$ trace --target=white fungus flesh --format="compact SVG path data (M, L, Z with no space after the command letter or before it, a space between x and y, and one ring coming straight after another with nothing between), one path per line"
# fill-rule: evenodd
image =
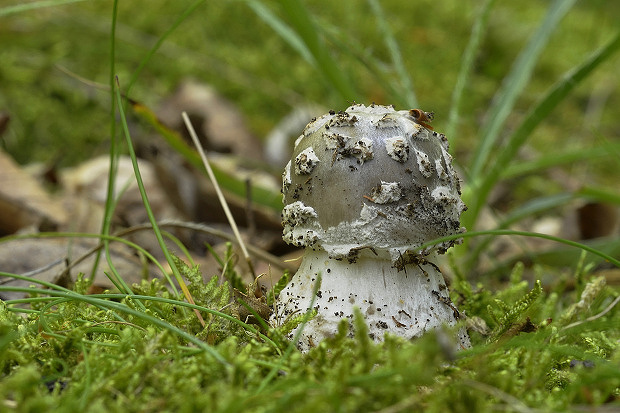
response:
M446 137L416 122L410 111L397 111L392 107L376 105L353 105L343 112L326 114L310 123L297 141L292 158L283 175L284 208L283 213L283 237L286 242L306 249L300 269L278 298L275 321L280 322L292 314L307 311L312 302L318 314L307 323L297 344L304 351L335 334L341 318L352 318L354 306L359 308L366 319L371 337L381 341L386 332L411 339L443 324L454 325L460 315L450 301L445 281L434 260L454 244L452 240L419 251L422 244L437 238L462 232L459 215L466 208L460 198L459 180L452 166ZM469 347L467 334L461 330L456 348ZM321 286L315 285L319 272L322 278Z

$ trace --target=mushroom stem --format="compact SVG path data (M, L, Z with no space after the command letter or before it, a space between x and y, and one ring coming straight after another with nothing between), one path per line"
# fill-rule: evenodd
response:
M280 294L276 317L285 318L296 311L305 311L310 306L318 272L322 273L322 280L314 300L314 306L318 314L306 324L297 345L300 350L307 351L325 338L335 335L341 318L353 319L353 307L358 307L366 320L372 340L381 341L385 333L391 333L408 339L420 336L427 331L445 324L454 326L460 314L451 303L445 281L438 267L430 261L437 257L433 254L418 262L404 265L397 269L388 256L382 257L369 250L362 250L355 261L333 259L323 250L313 250L307 249L299 269L291 283ZM469 338L463 330L458 335L457 348L470 348Z

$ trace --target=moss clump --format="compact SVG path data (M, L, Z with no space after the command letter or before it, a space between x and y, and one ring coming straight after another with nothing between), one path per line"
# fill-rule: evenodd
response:
M455 353L445 342L452 334L438 330L411 342L389 336L380 345L369 340L363 318L358 312L352 322L343 321L337 334L302 356L275 328L269 332L275 341L226 317L226 301L230 294L228 283L218 283L216 277L204 283L198 270L179 263L182 272L189 280L188 287L203 310L207 327L200 326L194 314L156 280L132 287L141 295L120 300L129 308L142 296L153 296L153 301L142 299L146 312L210 343L209 353L172 330L154 325L138 315L103 307L106 301L120 299L120 295L102 296L99 306L75 299L55 300L36 310L11 303L0 303L0 400L19 411L248 411L414 411L479 411L538 409L549 411L569 411L578 405L594 406L617 402L620 385L618 331L620 312L613 304L617 292L608 287L593 288L600 281L593 277L575 300L552 308L541 304L557 292L545 292L537 282L532 288L517 279L505 290L493 293L484 289L458 289L468 316L487 320L490 336L472 332L473 349ZM573 307L591 294L596 291L588 307L574 315ZM607 309L603 316L591 318Z

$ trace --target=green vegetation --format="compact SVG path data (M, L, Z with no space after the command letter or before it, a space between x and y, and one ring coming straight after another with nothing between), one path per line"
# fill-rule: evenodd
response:
M197 271L181 265L198 307L178 300L157 279L134 287L135 295L116 294L84 295L86 283L80 279L72 293L49 284L49 289L31 288L32 298L1 304L0 319L3 378L0 395L5 407L23 411L77 410L102 411L244 411L311 411L408 411L419 409L427 411L565 411L613 402L620 385L618 341L618 298L601 277L572 274L588 282L581 291L568 294L562 289L543 291L539 282L532 290L522 278L523 266L515 267L508 286L496 293L462 281L454 290L460 297L460 308L472 317L474 348L455 353L447 331L435 331L412 343L391 337L379 345L370 341L361 315L350 329L343 323L340 334L302 357L274 328L268 332L270 339L230 315L228 283L217 285L217 277L205 284ZM184 306L201 309L208 326L203 329L193 313L180 311ZM27 318L17 316L16 304L28 304ZM144 304L145 310L138 309L137 302Z
M59 0L0 6L0 109L10 112L13 124L0 142L20 162L44 161L68 166L97 153L109 153L112 166L122 151L133 155L131 133L154 133L158 126L126 103L128 97L150 109L188 75L212 84L243 110L252 129L261 137L292 107L312 102L343 110L349 101L387 103L402 109L418 106L436 112L435 130L447 132L457 164L461 164L465 181L463 197L471 210L462 218L471 233L449 258L455 275L450 291L472 338L473 348L455 352L450 331L437 330L411 343L390 336L380 345L369 340L360 314L350 326L343 322L339 335L302 355L283 336L313 314L299 314L277 327L238 318L244 300L229 301L236 293L247 294L233 267L225 264L222 275L212 268L198 268L167 252L155 220L149 215L175 281L151 280L129 287L118 272L110 274L116 293L88 294L89 280L82 276L71 289L33 280L31 288L0 286L0 291L25 291L30 298L0 302L0 411L296 411L563 412L620 407L620 289L607 283L599 269L618 264L619 239L605 239L584 245L560 239L556 251L535 251L515 262L494 262L491 268L480 266L490 242L501 238L539 235L505 229L578 200L595 200L620 205L617 193L618 162L616 73L620 46L619 13L613 2L561 0L546 2L415 2L247 1L183 2L148 1L116 2ZM109 198L100 238L105 250L119 239L111 235L111 218L116 199ZM568 166L579 187L541 177L545 170ZM481 214L486 207L498 216L497 231L481 231ZM501 187L510 188L510 202L492 204L491 193ZM256 201L273 208L273 194L258 193ZM0 271L0 280L26 277ZM230 248L220 262L232 262ZM242 183L231 180L229 190Z

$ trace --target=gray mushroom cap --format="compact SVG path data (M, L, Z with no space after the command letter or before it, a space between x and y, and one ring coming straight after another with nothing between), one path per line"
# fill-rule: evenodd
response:
M466 208L460 198L459 180L453 168L446 137L418 124L410 111L397 111L391 106L370 105L354 105L339 113L331 112L309 123L296 143L292 158L283 174L283 191L285 207L283 211L284 240L291 244L325 250L333 258L353 258L361 251L366 250L378 255L388 253L393 262L426 242L443 236L464 232L460 225L460 215ZM422 253L426 254L434 250L443 254L455 241L448 241Z

